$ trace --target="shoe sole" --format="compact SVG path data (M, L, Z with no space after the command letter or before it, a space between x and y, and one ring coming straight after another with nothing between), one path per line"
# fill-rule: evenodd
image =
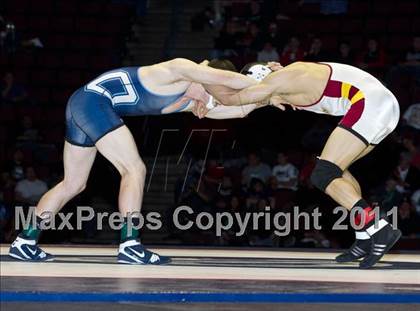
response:
M171 261L170 259L168 262L156 264L149 263L135 262L131 262L123 260L117 260L117 262L121 264L136 265L165 265L170 263Z
M337 260L337 256L334 260L338 263L346 263L358 261L360 259L365 257L366 256L362 256L355 258L351 260L349 260L341 261Z
M54 258L52 258L44 260L35 260L23 258L15 254L11 253L7 254L14 259L15 259L26 262L49 262L54 261Z

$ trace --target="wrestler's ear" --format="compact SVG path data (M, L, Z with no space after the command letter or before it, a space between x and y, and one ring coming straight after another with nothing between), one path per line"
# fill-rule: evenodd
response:
M278 62L268 62L267 65L272 71L276 71L281 69L284 67Z

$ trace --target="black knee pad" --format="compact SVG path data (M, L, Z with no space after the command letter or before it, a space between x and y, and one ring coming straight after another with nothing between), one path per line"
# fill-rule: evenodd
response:
M315 167L311 175L311 181L314 186L324 192L327 187L334 179L342 177L343 173L340 167L335 164L331 162L326 160L318 159Z

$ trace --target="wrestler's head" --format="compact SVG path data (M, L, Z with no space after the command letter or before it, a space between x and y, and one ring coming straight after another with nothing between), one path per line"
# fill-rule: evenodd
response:
M268 63L264 62L254 62L248 64L244 66L240 72L241 73L248 76L253 78L258 81L261 81L266 77L273 71L269 68Z
M230 61L226 59L213 59L208 62L208 66L217 69L226 70L236 72L238 71L234 64Z

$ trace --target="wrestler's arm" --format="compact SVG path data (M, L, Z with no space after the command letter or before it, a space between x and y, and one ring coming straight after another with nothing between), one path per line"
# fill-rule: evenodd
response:
M230 95L221 94L219 97L215 96L223 105L232 106L245 105L253 103L267 103L271 97L277 94L289 94L295 92L294 78L296 77L296 72L291 70L281 69L271 74L258 84L249 87Z
M211 67L200 65L186 59L179 58L169 61L168 64L172 69L171 71L176 75L179 80L184 80L204 84L215 85L222 85L234 89L243 89L251 86L257 83L254 79L238 73L230 71L211 68Z
M245 117L254 110L259 108L262 107L255 104L244 105L240 106L229 106L221 105L222 104L218 105L214 108L208 111L206 115L205 114L205 118L216 119L228 119L243 118Z
M266 102L269 100L276 88L275 86L269 83L263 81L258 84L244 89L236 93L231 95L219 94L214 96L224 105L229 106L239 106L262 102Z

